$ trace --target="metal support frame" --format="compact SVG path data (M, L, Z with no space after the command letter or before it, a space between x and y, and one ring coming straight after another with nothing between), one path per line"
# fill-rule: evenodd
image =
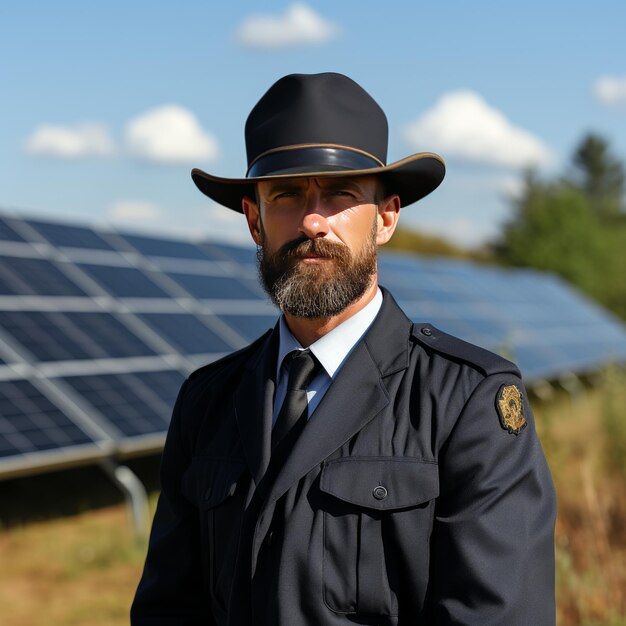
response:
M100 465L107 474L120 489L123 493L127 503L134 531L137 539L142 540L146 539L148 535L149 519L149 511L148 496L145 487L137 476L129 467L117 464L114 460L108 458L101 461Z

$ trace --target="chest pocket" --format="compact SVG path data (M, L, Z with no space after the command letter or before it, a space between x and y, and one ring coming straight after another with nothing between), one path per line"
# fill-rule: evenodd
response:
M398 600L404 595L425 594L428 568L429 542L434 511L434 499L439 495L438 467L435 463L407 457L348 457L327 462L323 467L320 480L320 489L326 495L324 506L324 553L323 564L324 602L334 612L395 616L398 611ZM407 575L411 563L420 562L425 569L423 591L414 576ZM406 597L406 603L410 604L417 599Z
M246 467L244 461L236 459L228 459L212 457L199 456L192 458L192 464L184 476L183 491L187 497L191 501L201 510L207 510L218 506L235 493L238 481Z

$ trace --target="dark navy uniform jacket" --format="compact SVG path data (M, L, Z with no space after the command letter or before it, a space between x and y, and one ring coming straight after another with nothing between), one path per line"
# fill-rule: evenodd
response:
M162 491L153 525L145 568L131 611L134 626L228 625L345 626L352 624L396 625L549 626L555 623L553 535L556 497L517 368L511 362L424 325L413 325L385 290L383 305L374 323L347 359L281 468L276 471L270 463L272 403L275 383L277 330L270 332L245 349L194 372L183 385L174 412L162 459ZM521 392L523 407L516 410L526 423L517 435L504 421L497 403L503 389Z

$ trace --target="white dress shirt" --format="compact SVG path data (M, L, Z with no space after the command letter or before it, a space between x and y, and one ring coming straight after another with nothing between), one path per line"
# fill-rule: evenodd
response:
M373 322L380 309L383 299L381 291L377 289L376 295L365 307L309 346L310 350L321 364L320 372L313 378L307 390L308 414L311 416L343 364L361 338ZM273 417L273 423L275 423L287 391L288 373L286 368L282 365L285 356L294 350L305 350L291 333L282 315L279 322L279 343L276 379L277 383L274 400Z

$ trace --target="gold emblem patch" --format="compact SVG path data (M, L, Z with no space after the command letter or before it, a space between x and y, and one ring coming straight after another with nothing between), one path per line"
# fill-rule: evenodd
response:
M498 392L496 400L496 406L502 427L512 434L518 435L526 425L526 420L524 416L523 400L521 392L516 385L503 385Z

